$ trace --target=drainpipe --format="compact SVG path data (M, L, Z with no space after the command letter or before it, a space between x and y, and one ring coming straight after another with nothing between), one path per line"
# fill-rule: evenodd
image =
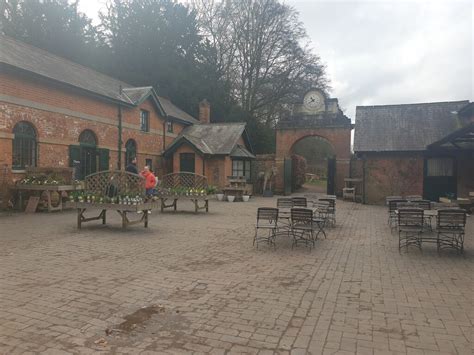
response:
M122 108L120 102L118 105L118 157L117 166L118 170L121 170L122 164ZM120 84L119 88L119 92L120 98L122 95L122 87Z
M366 156L364 155L362 156L363 162L363 169L362 174L363 172L362 180L363 194L362 199L363 204L366 204L367 200L366 202Z
M168 118L166 117L164 117L163 124L163 145L162 143L163 149L163 153L166 149L166 134Z

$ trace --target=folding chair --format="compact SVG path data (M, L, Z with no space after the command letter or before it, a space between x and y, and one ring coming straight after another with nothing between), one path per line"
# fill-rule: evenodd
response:
M386 203L387 207L389 205L389 201L394 200L403 200L403 197L401 196L386 196Z
M292 198L278 198L277 201L277 207L279 210L279 217L278 215L279 221L283 226L289 230L291 215L290 211L293 206L293 202Z
M333 226L335 226L336 222L336 204L335 206L336 200L332 198L320 198L319 201L329 203L329 206L327 210L327 221Z
M299 243L305 243L305 245L311 247L315 245L314 233L313 222L313 212L311 209L303 208L291 208L291 231L293 235L293 241L292 248Z
M307 206L307 201L306 197L292 197L293 207L302 207L306 208Z
M388 223L391 229L395 228L396 227L397 219L397 214L396 212L398 208L398 204L401 203L406 203L407 201L408 200L400 199L394 199L388 201Z
M418 201L423 199L421 195L407 195L409 196L405 196L405 199L409 201Z
M322 233L326 240L326 237L325 228L328 222L328 211L330 207L329 202L325 201L318 201L313 203L313 223L318 227L318 231L315 237L316 240L320 233Z
M417 246L421 251L421 235L423 231L424 221L423 214L423 210L419 208L399 208L398 211L398 221L399 243L399 252L402 247L406 247L408 251L408 246L413 245Z
M456 249L458 252L463 253L463 249L466 220L466 211L462 209L442 209L438 210L437 223L437 247L439 252L442 249L451 248Z
M256 244L258 250L258 243L263 241L273 245L275 248L275 239L278 228L278 212L279 212L277 208L268 208L258 208L257 213L257 222L255 226L255 234L253 244L254 245ZM263 236L261 232L259 235L259 231L264 231Z

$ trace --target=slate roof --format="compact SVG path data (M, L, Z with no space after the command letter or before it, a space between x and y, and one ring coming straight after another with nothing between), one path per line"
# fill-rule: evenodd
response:
M92 69L65 59L33 46L0 34L0 64L24 70L41 76L88 92L129 106L136 106L140 104L151 95L161 110L170 117L190 123L198 123L199 121L177 107L167 99L157 96L152 86L140 87L134 87L129 84L96 71ZM120 86L122 86L122 95L120 92Z
M162 97L158 96L159 101L165 112L168 117L174 118L179 120L188 122L193 124L197 124L201 122L173 104L169 99Z
M95 71L87 67L78 64L57 56L38 48L13 39L4 35L0 35L0 63L5 64L31 72L53 80L79 88L113 100L120 101L126 104L133 104L128 98L120 95L119 90L120 84L123 87L131 87L131 85L121 81Z
M243 146L239 144L237 144L232 151L230 155L231 157L236 158L241 158L254 159L256 158L254 154L253 154Z
M439 140L460 127L460 123L456 112L470 102L466 101L440 102L394 105L368 106L357 106L356 111L354 142L354 152L418 151L426 150L428 145Z
M192 145L196 149L203 154L216 155L229 155L234 151L239 139L245 133L245 123L213 123L209 124L202 124L186 127L166 150L165 155L168 155L175 151L180 145L186 142Z

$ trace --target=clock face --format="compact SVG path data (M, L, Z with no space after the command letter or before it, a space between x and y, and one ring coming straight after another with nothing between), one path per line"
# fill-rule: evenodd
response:
M306 94L304 98L303 103L306 109L313 110L322 108L322 107L324 103L324 99L321 94L317 91L311 91Z

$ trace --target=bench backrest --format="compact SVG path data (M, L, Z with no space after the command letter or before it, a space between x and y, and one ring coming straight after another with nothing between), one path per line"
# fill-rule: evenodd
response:
M164 175L161 181L161 186L168 189L177 188L189 188L202 190L207 188L208 186L207 182L207 178L204 176L192 173L184 172L180 172L174 173Z
M107 171L103 171L86 176L85 181L85 193L99 194L104 196L111 195L115 196L117 195L144 196L145 192L145 179L140 175L134 174L129 172L117 170L116 171L111 170Z

